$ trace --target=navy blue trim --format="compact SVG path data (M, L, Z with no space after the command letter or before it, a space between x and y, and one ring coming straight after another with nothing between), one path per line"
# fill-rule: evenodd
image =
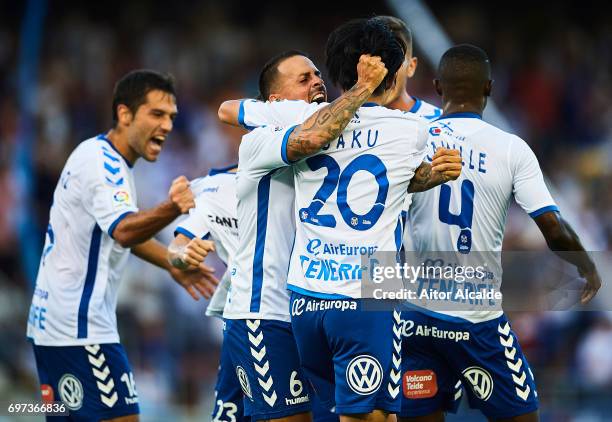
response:
M238 117L238 123L243 127L248 130L252 130L256 128L255 127L247 125L244 120L245 111L244 108L244 104L246 100L242 100L240 103ZM250 100L248 101L252 101L254 100Z
M237 169L238 165L237 163L226 167L220 168L211 168L208 174L209 176L213 176L219 174L226 173L230 173L232 169Z
M290 165L292 163L288 160L287 153L287 145L288 139L290 135L294 130L297 126L298 125L293 125L295 126L290 127L285 133L283 137L281 148L281 155L282 159L286 164Z
M416 113L420 108L422 104L422 100L418 99L420 98L412 97L411 95L411 97L415 102L409 111L411 113Z
M108 138L106 138L105 134L101 134L96 138L99 140L103 140L107 142L115 152L119 154L123 159L125 161L129 168L133 168L133 164L125 157L119 151L114 145Z
M402 241L403 229L402 216L400 212L395 230L395 238L396 250L400 252L402 245Z
M343 299L347 299L356 300L348 296L337 294L330 294L310 291L288 283L287 288L289 290L302 295L307 296L323 299L330 299L334 300Z
M560 212L558 207L555 205L549 205L551 206L546 206L539 209L528 214L531 218L535 218L547 212Z
M263 281L263 264L265 248L270 190L271 178L274 172L279 169L275 169L264 176L258 183L257 196L257 217L256 238L253 262L252 285L252 291L250 305L250 312L259 312L261 303L261 293Z
M87 338L88 334L88 310L90 301L93 291L97 272L100 248L102 231L98 225L96 224L93 230L90 244L87 270L82 294L79 306L78 315L77 338Z
M452 118L472 118L481 119L482 121L482 116L476 113L472 112L459 112L455 113L452 113L447 115L443 115L434 121L434 122L440 120Z
M134 213L133 211L128 211L123 213L113 221L109 227L108 232L109 236L114 239L113 237L113 233L117 225L128 215Z
M190 239L192 239L196 237L195 235L188 230L180 226L175 229L174 234L175 238L178 234L182 234Z
M367 102L361 105L363 106L360 107L373 107L380 106L380 104L373 102Z

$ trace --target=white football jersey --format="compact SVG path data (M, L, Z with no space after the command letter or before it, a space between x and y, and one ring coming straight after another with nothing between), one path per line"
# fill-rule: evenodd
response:
M27 334L36 345L57 346L67 346L98 343L119 343L115 312L120 278L131 250L121 247L112 237L113 231L122 218L131 213L138 211L136 193L131 166L104 136L100 136L83 141L72 153L66 163L54 193L47 232L28 320Z
M403 229L401 213L409 182L424 158L427 138L427 127L424 120L410 113L390 109L367 102L357 112L340 137L333 141L318 154L294 164L296 200L296 238L291 260L288 281L288 289L307 295L324 298L361 298L362 255L369 256L378 251L396 251L400 249Z
M441 147L459 149L463 160L462 174L457 180L449 182L428 191L414 194L408 217L408 229L405 234L410 236L415 251L421 252L436 251L457 251L464 255L474 251L495 252L498 259L501 251L508 207L513 194L517 202L533 219L546 211L559 211L547 188L535 154L521 138L503 131L483 121L476 113L456 113L441 118L429 124L428 150L426 159L430 162L436 148ZM495 311L483 311L439 312L448 315L455 316L474 322L486 321L502 315L497 303ZM499 277L495 277L494 288L498 291L501 284L501 262L496 262Z
M210 238L215 241L216 252L229 269L231 260L236 254L238 247L238 227L236 185L236 172L229 171L238 166L234 165L223 169L214 169L205 177L193 180L190 185L195 197L195 207L189 211L189 216L180 222L175 231L175 235L180 233L191 239L196 237L204 239ZM207 316L222 316L230 283L229 274L224 276L212 297L206 311Z
M415 102L409 112L414 114L428 121L432 121L438 118L442 115L443 110L440 108L424 101L416 97L411 97ZM412 201L412 193L409 193L406 197L403 208L402 215L403 223L405 223L408 210ZM409 243L404 246L408 249L412 248ZM409 238L405 236L405 240L409 240Z
M244 136L240 145L237 179L237 210L239 225L239 243L232 267L231 288L223 316L229 319L257 319L290 321L289 310L289 297L286 288L286 281L290 252L295 237L293 173L287 162L281 147L271 140L271 136L279 137L281 145L293 128L266 127L257 129Z

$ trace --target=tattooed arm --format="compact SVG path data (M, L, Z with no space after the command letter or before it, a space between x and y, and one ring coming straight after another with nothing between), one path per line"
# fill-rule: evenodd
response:
M408 189L408 193L423 192L448 181L457 179L461 172L462 164L460 155L458 150L451 150L444 148L438 148L433 158L431 165L424 162L417 168L413 177L410 182Z
M287 143L287 158L292 162L314 154L334 139L338 137L350 121L360 106L365 103L387 74L387 69L379 56L362 55L357 66L358 80L354 86L333 102L316 112L300 125L296 127L289 137Z

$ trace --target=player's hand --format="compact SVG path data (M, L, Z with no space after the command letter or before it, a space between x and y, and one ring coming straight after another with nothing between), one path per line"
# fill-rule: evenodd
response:
M433 157L431 165L432 167L432 171L440 174L445 182L448 181L455 180L460 176L462 169L462 161L459 150L440 147L436 151Z
M379 86L387 74L387 69L379 56L372 56L368 54L362 54L360 57L357 67L358 78L357 83L363 86L372 92Z
M188 179L184 176L180 176L173 181L169 191L169 199L181 214L187 213L191 208L195 207L195 201L193 193L190 188Z
M196 268L201 265L210 251L215 251L215 246L213 241L205 240L197 238L192 238L187 245L185 245L184 251L180 259L186 264L187 264L192 268Z
M585 305L593 299L597 292L600 288L602 283L600 276L596 268L593 268L593 270L586 272L579 270L580 275L586 279L586 284L582 292L580 301L582 305Z
M172 267L169 271L175 281L185 289L195 301L200 300L200 296L209 299L210 299L220 281L214 276L215 269L209 267L204 264L200 264L197 268L183 271Z

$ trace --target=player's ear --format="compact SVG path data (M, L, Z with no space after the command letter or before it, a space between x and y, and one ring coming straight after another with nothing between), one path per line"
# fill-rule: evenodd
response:
M442 96L443 94L442 88L441 87L440 80L436 79L434 79L433 82L434 88L436 92L439 96Z
M117 115L119 124L124 125L128 125L132 122L133 115L131 111L127 106L123 104L119 104L117 107Z
M281 96L278 94L270 94L268 98L268 101L274 102L275 101L281 101Z
M491 95L492 90L493 80L488 80L485 84L484 94L487 98L488 97Z
M408 78L412 78L414 76L418 63L418 58L416 57L411 57L408 61L408 65L406 75Z

